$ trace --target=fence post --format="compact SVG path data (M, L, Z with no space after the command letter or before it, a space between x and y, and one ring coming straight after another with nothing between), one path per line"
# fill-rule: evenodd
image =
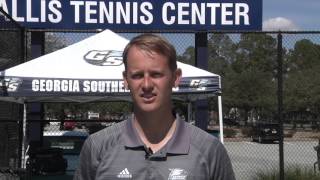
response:
M195 63L196 67L198 67L204 69L208 69L208 47L207 32L198 32L196 33L195 34L195 55L196 59ZM206 100L197 100L195 104L195 110L196 108L195 115L195 125L200 128L204 130L207 130L208 122L208 101Z
M24 137L23 136L23 130L24 125L25 125L23 120L24 118L24 106L22 105L20 105L20 117L18 121L19 127L19 155L18 160L20 165L22 165L23 162L22 161L24 156L23 152L23 148L22 146L24 142L23 141ZM26 40L26 32L24 27L20 27L20 63L24 63L26 60Z
M283 137L283 57L282 52L283 54L282 47L282 37L283 39L281 32L279 32L277 37L278 41L277 50L277 61L278 65L277 70L278 88L277 90L278 108L278 112L279 132L280 136L279 145L279 156L280 174L280 180L284 180L284 156L283 139L284 135Z

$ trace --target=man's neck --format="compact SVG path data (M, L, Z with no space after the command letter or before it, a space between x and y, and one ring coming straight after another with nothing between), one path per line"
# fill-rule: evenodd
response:
M140 138L147 147L151 148L153 152L155 152L161 149L171 138L175 130L176 124L175 118L173 116L171 112L166 112L168 113L162 113L162 115L157 115L150 113L147 115L144 113L134 113L134 126L136 129Z

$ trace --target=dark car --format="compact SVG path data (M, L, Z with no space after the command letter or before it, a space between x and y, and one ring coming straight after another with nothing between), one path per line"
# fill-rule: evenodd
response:
M279 141L279 124L271 123L257 123L252 126L252 132L251 137L252 141L256 141L260 143L268 142L272 142Z
M79 159L79 155L83 144L86 139L89 135L89 133L82 131L46 131L44 132L43 141L43 146L49 148L59 148L63 150L63 156L67 161L68 166L67 167L66 171L66 175L73 175L73 174L75 170L78 165Z

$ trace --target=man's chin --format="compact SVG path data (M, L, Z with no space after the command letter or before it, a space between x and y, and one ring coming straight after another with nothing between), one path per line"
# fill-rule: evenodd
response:
M158 109L159 111L159 107L158 107L154 104L144 104L141 106L139 106L139 110L142 112L148 113L157 112Z

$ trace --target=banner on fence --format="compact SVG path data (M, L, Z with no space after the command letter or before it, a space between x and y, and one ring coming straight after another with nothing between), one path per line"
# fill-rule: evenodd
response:
M65 29L99 29L126 30L140 30L144 29L155 30L261 30L262 26L262 0L168 0L79 0L0 0L0 7L6 12L11 15L13 19L20 23L24 26L30 28ZM7 19L0 18L3 22Z

